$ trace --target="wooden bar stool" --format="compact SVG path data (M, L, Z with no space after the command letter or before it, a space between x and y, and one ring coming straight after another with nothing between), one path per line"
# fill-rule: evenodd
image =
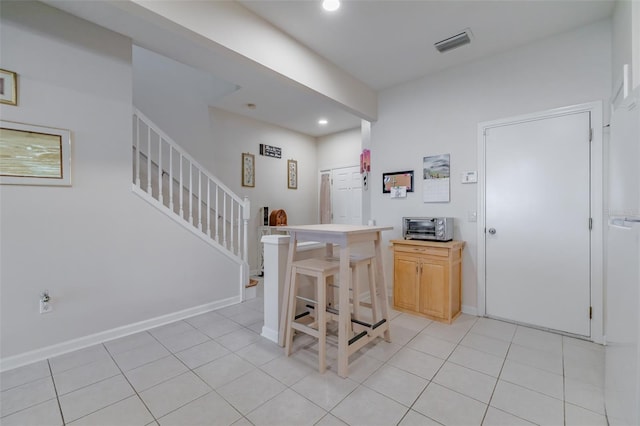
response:
M326 312L327 294L327 278L339 273L339 262L325 259L312 258L292 262L291 283L288 299L288 313L285 328L286 332L285 351L287 357L291 354L294 330L308 334L318 339L319 372L323 373L326 368L326 342L327 316ZM315 278L315 301L298 296L299 274ZM314 317L308 310L296 315L296 307L298 298L314 304Z

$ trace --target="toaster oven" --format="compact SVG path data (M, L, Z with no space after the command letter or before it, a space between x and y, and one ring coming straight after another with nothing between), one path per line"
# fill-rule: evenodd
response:
M403 238L407 240L413 239L418 240L445 241L451 241L453 238L453 218L447 217L403 217Z

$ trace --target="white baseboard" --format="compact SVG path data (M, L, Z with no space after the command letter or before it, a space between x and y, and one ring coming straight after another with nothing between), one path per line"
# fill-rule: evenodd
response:
M263 326L261 336L278 344L279 339L278 338L279 334L279 330L274 330L270 328Z
M475 316L478 316L478 311L476 307L474 307L466 305L462 305L461 310L462 308L462 313Z
M241 295L229 298L194 307L142 321L60 343L17 355L0 359L0 372L8 370L84 348L90 346L123 337L160 326L169 323L184 319L207 312L217 310L241 302Z

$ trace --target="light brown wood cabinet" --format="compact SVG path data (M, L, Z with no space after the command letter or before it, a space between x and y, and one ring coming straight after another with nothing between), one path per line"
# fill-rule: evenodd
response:
M394 255L394 278L393 301L394 309L404 312L412 313L442 322L450 323L461 313L461 286L463 241L438 242L409 240L392 240Z

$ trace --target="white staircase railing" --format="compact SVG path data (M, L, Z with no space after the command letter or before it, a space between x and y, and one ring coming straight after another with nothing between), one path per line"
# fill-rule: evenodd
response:
M248 221L250 217L250 202L246 196L243 200L212 175L160 129L154 123L138 110L134 108L133 121L133 190L170 216L177 220L211 244L220 248L229 256L243 264L243 281L248 284Z

